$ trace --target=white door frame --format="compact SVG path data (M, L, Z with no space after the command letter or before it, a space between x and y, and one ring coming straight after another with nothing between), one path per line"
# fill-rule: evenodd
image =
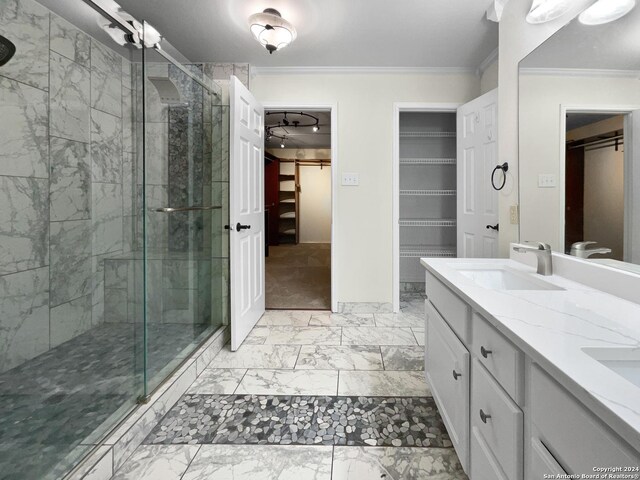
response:
M331 113L331 312L338 312L338 303L337 290L338 285L337 272L338 246L336 241L337 237L337 195L339 182L338 171L338 103L333 103L325 104L266 101L262 102L265 112L269 110L276 110L325 111L329 110Z
M392 229L393 233L392 244L392 264L393 312L400 312L399 271L399 219L399 168L400 154L399 150L400 144L399 140L400 128L399 121L401 112L442 112L455 113L462 103L431 103L409 102L393 102L393 147L392 170Z
M623 105L583 104L560 104L560 157L558 177L559 179L558 185L559 205L559 247L561 252L564 253L565 243L565 194L566 177L565 173L566 167L566 117L567 113L591 113L600 114L607 113L623 115L627 115L636 110L640 110L640 105L634 105L629 106ZM631 215L631 208L630 195L631 175L626 174L631 171L627 159L627 148L625 148L624 183L625 211L624 215L625 221L625 245L626 247L628 233L627 231L628 219ZM625 131L627 128L625 119Z

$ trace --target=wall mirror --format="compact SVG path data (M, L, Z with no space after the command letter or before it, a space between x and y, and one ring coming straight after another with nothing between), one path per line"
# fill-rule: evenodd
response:
M520 240L540 240L550 244L554 250L640 273L640 8L636 7L630 14L616 21L600 25L585 25L576 17L519 63L519 140Z

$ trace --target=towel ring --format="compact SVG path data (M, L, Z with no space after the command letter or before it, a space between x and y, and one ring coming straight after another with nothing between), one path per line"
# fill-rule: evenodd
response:
M493 170L491 176L491 183L493 188L498 191L503 189L506 183L506 173L508 170L508 163L506 162L501 165L497 165ZM495 183L495 173L499 170L503 172L502 181L501 185L498 188Z

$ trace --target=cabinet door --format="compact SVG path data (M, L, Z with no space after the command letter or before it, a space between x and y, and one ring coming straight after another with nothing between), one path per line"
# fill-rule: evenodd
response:
M463 467L467 471L469 463L469 421L470 383L470 356L467 350L429 302L427 302L428 331L426 348L425 373L433 395L459 458Z
M567 474L557 462L542 442L536 437L531 438L530 451L530 472L529 479L544 479L546 474L554 476ZM555 478L553 477L545 477L548 478Z

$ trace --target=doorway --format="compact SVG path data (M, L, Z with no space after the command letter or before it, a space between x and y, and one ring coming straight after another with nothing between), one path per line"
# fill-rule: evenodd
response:
M289 108L265 109L265 288L267 309L277 309L332 310L331 296L332 182L332 160L331 110L305 110Z
M608 258L622 261L624 257L624 249L625 157L624 149L625 141L625 115L618 113L596 113L566 112L565 183L564 201L565 213L564 246L565 253L570 253L573 245L579 242L592 242L597 243L598 250L588 250L597 253L596 258Z

